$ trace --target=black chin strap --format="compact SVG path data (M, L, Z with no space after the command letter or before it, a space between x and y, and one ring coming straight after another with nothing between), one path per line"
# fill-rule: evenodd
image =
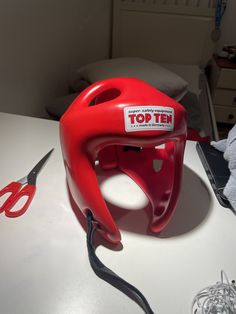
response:
M87 215L87 223L88 227L87 238L87 246L90 264L96 275L113 286L118 289L129 297L139 305L143 309L146 314L154 314L148 302L141 292L135 287L120 277L111 270L104 265L95 254L95 249L93 243L94 237L94 233L96 229L91 211Z

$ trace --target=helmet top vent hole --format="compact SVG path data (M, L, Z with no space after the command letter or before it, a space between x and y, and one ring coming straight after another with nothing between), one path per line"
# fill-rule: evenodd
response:
M93 106L98 104L113 100L119 96L120 96L121 92L119 89L115 88L111 88L104 91L97 95L96 96L94 99L92 99L89 105L89 106Z

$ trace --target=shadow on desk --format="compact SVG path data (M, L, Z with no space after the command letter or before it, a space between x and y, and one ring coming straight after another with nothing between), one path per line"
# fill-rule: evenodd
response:
M211 201L211 197L207 187L198 175L186 166L184 166L184 171L183 175L182 188L177 206L173 216L166 228L158 235L151 233L148 228L149 218L151 211L150 204L143 208L135 210L134 209L130 210L124 209L107 202L107 205L121 232L125 231L143 235L161 238L168 238L183 235L197 228L206 220L209 213ZM72 207L80 223L86 231L86 222L82 214L71 198ZM101 177L97 176L100 183L101 183L106 179L103 172ZM118 250L122 248L117 247Z
M110 204L108 206L112 214L112 215L121 231L125 231L162 238L168 238L182 235L189 232L198 227L205 221L209 213L211 200L211 197L207 187L198 175L186 166L184 166L184 171L183 175L182 188L179 200L173 216L166 228L158 235L151 233L148 228L149 218L151 211L151 207L149 204L146 208L139 210L126 210Z
M191 231L198 227L205 222L209 214L211 206L211 196L207 187L202 179L194 172L186 166L184 166L183 180L182 184L182 188L177 206L174 214L170 222L165 229L159 236L163 238L172 237L182 235Z

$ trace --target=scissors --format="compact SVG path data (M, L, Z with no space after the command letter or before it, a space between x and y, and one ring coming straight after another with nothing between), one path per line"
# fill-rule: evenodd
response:
M10 183L0 191L0 198L6 194L11 193L9 197L5 201L1 207L0 205L0 213L5 212L6 217L17 217L25 213L31 202L34 196L36 189L36 179L38 174L49 157L54 149L51 149L36 165L29 173L28 175L21 179L15 182L15 181ZM24 196L28 197L26 201L20 209L12 211L14 205Z

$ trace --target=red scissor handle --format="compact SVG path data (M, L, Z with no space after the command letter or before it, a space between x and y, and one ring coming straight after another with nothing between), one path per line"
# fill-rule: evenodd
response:
M21 186L23 185L17 182L12 182L7 186L0 192L0 196L1 196L9 192L13 193L9 196L9 197L4 203L1 208L1 212L4 211L6 216L9 217L14 218L12 217L17 217L25 213L25 212L29 206L32 200L36 190L36 187L33 185L26 185L20 190ZM27 196L28 197L26 201L22 207L18 210L14 211L11 210L14 206L23 196Z
M21 189L22 185L21 183L17 182L10 182L6 187L1 190L0 191L0 197L1 197L8 193L12 193L11 194L2 205L1 207L0 205L0 213L2 213L8 205L12 197Z

